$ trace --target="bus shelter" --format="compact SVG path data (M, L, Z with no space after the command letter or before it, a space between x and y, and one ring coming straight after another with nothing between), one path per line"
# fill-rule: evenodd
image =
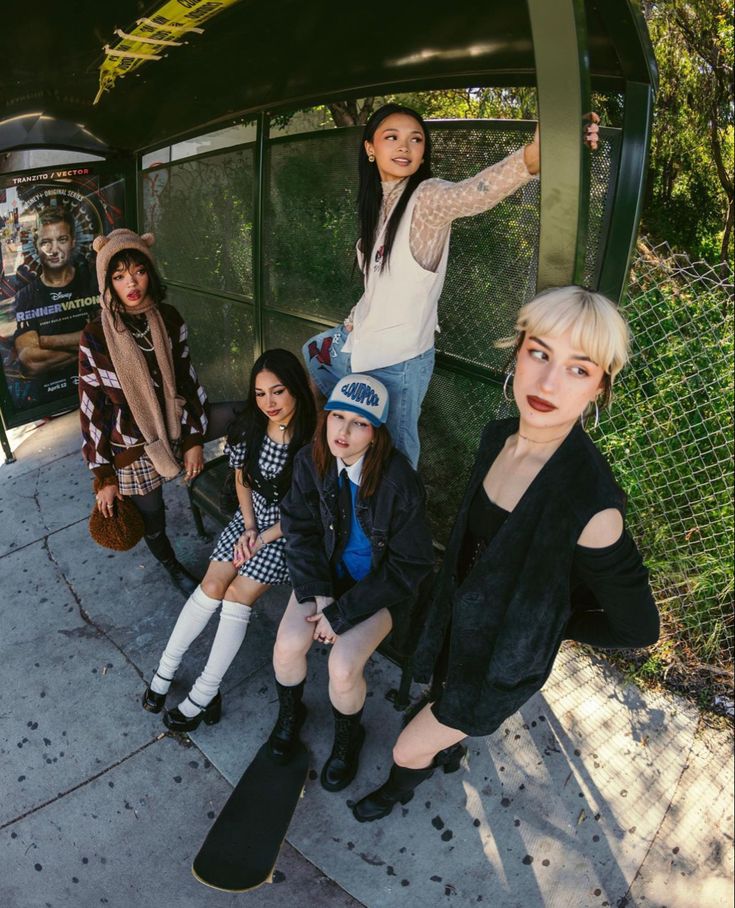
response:
M171 299L190 324L192 353L211 398L236 395L255 356L265 347L284 346L297 351L308 337L344 318L361 293L352 269L359 125L324 130L283 127L292 111L393 93L472 86L535 87L541 128L542 177L495 210L455 226L440 316L436 371L422 417L423 465L433 516L440 519L459 493L458 461L473 450L482 423L505 410L500 391L505 358L492 342L510 332L514 311L539 288L576 281L620 299L639 220L656 77L653 55L637 0L543 0L440 3L436 0L381 11L323 0L314 3L181 0L152 4L143 17L134 0L103 4L82 0L72 8L51 7L33 29L19 16L8 17L0 39L5 66L0 73L0 148L11 165L27 149L53 151L54 165L5 171L0 188L3 270L0 288L0 340L3 354L0 396L3 427L11 427L76 406L73 369L29 376L14 351L17 294L43 269L37 245L40 212L61 204L75 211L74 255L91 273L91 237L123 224L157 233L156 251ZM436 174L460 180L528 142L536 124L528 121L455 120L433 123ZM621 127L603 127L600 152L589 156L582 145L580 124L594 93L616 94L623 110Z

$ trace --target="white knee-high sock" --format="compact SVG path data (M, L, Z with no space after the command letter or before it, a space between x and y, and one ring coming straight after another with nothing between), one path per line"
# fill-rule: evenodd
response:
M232 601L223 600L218 627L206 666L196 681L189 695L178 707L185 716L191 717L200 713L200 708L208 705L217 693L224 676L240 648L245 637L252 610L250 606Z
M165 649L156 672L151 683L151 689L157 694L167 694L171 681L162 679L173 679L184 655L193 641L198 637L220 604L221 600L209 597L198 585L183 607Z

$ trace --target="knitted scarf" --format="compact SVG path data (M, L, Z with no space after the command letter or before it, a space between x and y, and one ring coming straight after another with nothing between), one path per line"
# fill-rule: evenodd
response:
M128 329L110 310L103 293L101 318L105 338L117 378L135 421L145 440L144 449L157 472L164 478L174 478L182 468L174 457L170 443L178 440L181 432L181 415L183 399L177 394L170 343L161 314L155 303L148 298L135 308L135 314L145 313L151 330L151 337L163 385L166 413L162 414L152 383L145 358Z

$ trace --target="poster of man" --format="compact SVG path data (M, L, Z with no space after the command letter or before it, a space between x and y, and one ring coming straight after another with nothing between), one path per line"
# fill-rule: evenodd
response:
M6 178L4 196L0 195L0 247L2 254L2 272L0 276L0 347L6 402L14 411L35 408L46 403L74 397L77 383L77 361L80 332L97 310L98 295L91 243L94 236L123 225L123 184L119 179L105 180L105 184L86 167L71 171Z

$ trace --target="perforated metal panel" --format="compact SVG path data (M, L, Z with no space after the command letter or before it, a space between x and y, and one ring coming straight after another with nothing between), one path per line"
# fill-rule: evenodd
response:
M263 285L264 303L295 314L306 314L323 319L326 324L338 323L349 311L361 294L360 274L352 275L357 226L356 210L358 130L345 129L297 136L274 142L270 146L263 240Z
M168 301L175 305L187 323L189 331L189 342L192 361L211 401L217 401L242 398L246 392L249 372L256 355L255 311L253 306L237 301L214 298L210 295L191 292L180 288L170 288Z
M253 288L252 234L253 224L253 189L254 157L252 147L185 161L145 173L143 177L144 227L155 233L157 240L155 250L164 276L177 282L208 290L236 293L252 298Z

